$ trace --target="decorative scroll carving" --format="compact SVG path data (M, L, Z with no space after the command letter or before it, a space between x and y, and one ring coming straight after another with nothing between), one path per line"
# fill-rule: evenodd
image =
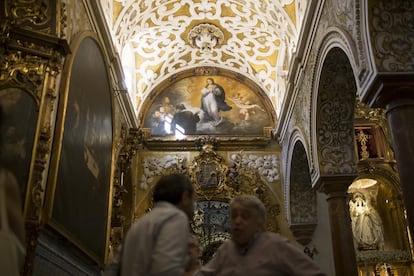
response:
M376 121L376 122L385 120L385 110L381 108L369 108L366 104L361 102L358 96L356 99L355 115L355 119L361 119L371 121Z
M199 197L207 200L218 199L227 200L231 198L232 190L226 185L226 177L228 169L224 164L224 158L220 156L214 151L214 139L202 146L202 149L199 155L195 157L190 168L190 175L195 185L195 190Z
M44 102L39 108L39 119L41 123L39 124L38 139L33 152L34 156L34 163L31 180L27 187L27 193L30 193L29 199L26 203L27 208L26 221L25 225L26 229L26 261L23 270L23 275L30 275L33 268L33 262L38 239L42 216L41 216L44 203L45 191L45 181L44 176L45 172L48 168L48 164L51 150L52 129L55 122L52 118L51 114L56 108L56 79L61 69L60 64L51 62L45 68L45 73L43 82L39 80L38 85L45 87L43 96L38 100Z
M49 35L57 30L56 26L52 17L58 14L55 9L56 1L6 1L5 18L1 18L0 41L0 89L7 88L19 88L29 93L35 101L38 113L37 130L33 141L37 142L33 145L32 158L33 162L27 184L25 208L26 212L25 216L27 233L26 260L23 275L30 275L31 273L39 229L42 223L42 210L44 206L44 201L46 186L45 176L49 168L50 154L52 146L52 135L55 124L55 113L57 106L56 80L61 71L63 58L70 51L66 41ZM49 34L42 33L43 30ZM46 12L46 15L41 12Z
M31 93L36 101L37 105L39 106L41 97L43 82L45 75L46 61L37 56L27 55L19 51L0 56L0 86L19 87Z
M302 146L302 152L298 149L294 151L292 159L290 194L290 206L291 224L312 224L316 225L317 221L316 200L316 196L315 192L312 188L311 178L306 156Z
M216 26L212 24L207 23L203 23L195 26L189 31L188 35L188 39L191 45L192 46L199 49L202 53L207 54L212 52L216 48L220 47L224 40L224 35L222 31Z
M111 220L112 225L121 225L123 221L122 210L123 197L127 192L124 186L124 175L127 171L131 165L132 159L136 153L138 146L141 142L141 133L139 129L132 128L128 129L125 125L122 125L121 132L121 139L123 140L120 152L119 153L117 170L115 174L114 188L113 195L113 206Z
M67 42L58 38L24 29L16 29L14 25L7 25L8 21L3 23L0 35L0 41L4 43L0 49L0 88L5 87L17 87L23 89L31 94L39 107L42 96L42 90L49 73L53 77L49 80L54 83L48 84L47 93L57 94L54 90L55 80L61 69L61 62L63 57L70 52Z
M377 251L371 250L373 251L358 251L357 254L357 261L362 263L373 262L407 262L411 261L411 255L409 251L401 250L397 250Z
M280 176L279 167L280 163L279 156L275 154L266 154L262 156L257 155L253 154L244 154L240 153L241 158L240 162L246 166L252 169L257 170L260 175L266 179L266 181L270 183L279 180ZM235 156L237 155L233 155L232 158L239 158Z
M372 29L371 35L373 48L377 65L380 71L399 72L412 72L413 68L413 55L412 46L414 42L413 20L414 4L410 1L379 1L372 8L372 16L370 21Z
M187 173L187 168L186 164L187 160L184 155L178 154L173 155L165 155L161 157L144 157L142 160L142 175L140 181L140 188L146 191L153 182L155 177L174 172L181 173Z
M122 236L124 228L123 226L125 218L123 214L124 195L125 197L127 190L124 185L124 175L129 170L132 160L136 153L140 144L142 143L142 133L140 129L132 128L128 128L124 125L121 126L121 148L118 157L118 164L116 169L113 189L112 206L111 223L110 250L110 254L117 249L121 242L123 237Z
M51 145L51 137L50 128L43 128L40 133L35 162L35 166L33 178L35 180L34 184L31 188L31 200L34 208L32 209L34 218L40 216L40 211L43 203L44 189L42 185L42 181L43 179L42 174L46 166L47 158L49 154L49 150Z
M262 179L260 174L257 168L249 167L247 163L243 162L243 156L240 154L232 154L232 163L230 167L225 164L224 158L217 154L214 149L214 144L216 140L213 138L207 138L199 142L202 146L199 155L195 157L189 169L189 173L190 177L195 184L195 189L198 199L194 220L192 227L194 231L199 237L202 250L202 258L203 263L207 262L218 247L222 242L230 238L230 231L229 202L235 196L241 194L250 194L255 195L261 199L267 210L267 229L275 232L279 232L279 226L277 218L280 213L280 205L276 201L271 191Z
M203 149L203 147L205 147L213 150L217 150L218 148L218 139L212 136L205 136L201 137L196 140L195 141L196 148L199 150Z
M122 172L126 172L126 171L130 166L132 159L135 155L138 149L138 145L142 144L142 133L140 129L134 128L130 128L127 130L125 126L122 126L121 134L121 138L122 136L124 140L123 142L123 146L120 152L119 157L120 168Z
M46 33L57 35L57 28L58 24L56 24L57 16L60 14L56 12L57 8L57 1L47 0L6 0L6 6L5 14L7 18L11 21L13 25Z
M276 219L280 213L280 204L276 202L272 192L261 178L260 173L255 169L250 167L242 162L243 160L241 153L232 154L232 163L228 171L227 177L228 185L234 191L232 196L240 194L253 194L260 198L264 204L267 210L267 229L271 231L278 232L279 230L279 225L277 219Z
M303 16L303 8L306 4L295 1L295 16L289 16L284 2L276 1L218 1L214 2L177 0L171 1L155 0L142 2L120 1L119 6L120 10L115 13L109 9L106 10L108 17L119 14L110 22L114 22L112 29L119 52L132 39L140 42L135 45L134 53L138 56L136 82L137 93L139 97L145 98L157 85L157 80L168 78L179 68L186 67L190 68L197 64L204 63L216 64L222 67L231 67L261 84L269 94L269 98L279 97L283 100L285 89L279 89L280 79L277 78L280 68L289 64L288 53L293 52L296 47L297 35L300 28L300 20L295 21ZM194 24L206 19L220 27L227 42L220 45L220 35L211 23L207 26L213 28L200 41L200 46L194 47L188 42L188 33L195 30ZM199 49L206 45L213 46L214 52L208 55L203 54ZM158 57L151 65L145 61L151 51L151 57ZM166 46L172 51L164 51ZM273 11L284 11L277 14ZM219 47L215 44L217 39Z
M354 164L353 125L355 96L356 90L351 67L350 66L346 56L341 50L335 49L327 56L321 76L318 99L317 122L317 137L320 165L322 174L347 174L354 173L356 169Z
M384 158L386 160L394 160L394 152L393 152L391 136L389 129L388 123L385 116L385 110L380 108L369 108L366 104L361 102L358 97L356 101L355 118L355 133L357 140L362 129L364 129L364 134L367 135L366 148L367 153L364 153L364 158ZM361 154L362 146L361 141L356 140L357 144L356 143L357 154L360 160L363 159L362 152ZM369 156L365 155L369 153Z

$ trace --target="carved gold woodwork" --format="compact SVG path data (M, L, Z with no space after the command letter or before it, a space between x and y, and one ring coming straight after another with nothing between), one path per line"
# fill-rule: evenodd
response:
M22 89L32 96L36 105L39 114L37 118L37 126L34 138L30 170L27 181L26 199L24 201L24 212L26 223L26 261L23 271L23 275L30 275L32 270L39 230L44 221L43 213L46 184L46 177L49 167L50 155L52 147L52 139L55 126L58 93L56 85L56 80L61 72L63 60L69 51L69 47L65 41L56 36L60 31L60 22L55 22L58 17L60 21L60 1L28 1L18 0L16 1L2 1L1 11L2 17L0 21L0 89L15 88Z
M190 176L195 186L195 190L199 199L212 200L212 199L219 200L228 201L231 197L233 193L232 189L226 184L226 177L228 168L224 163L224 158L218 155L214 150L214 145L212 140L211 143L207 143L203 145L199 155L195 157L190 168Z
M242 194L250 194L258 196L263 202L267 210L267 228L271 231L278 232L280 228L277 219L280 213L280 204L276 202L274 194L262 179L258 171L242 164L242 158L240 154L229 167L225 162L225 159L216 153L214 144L218 141L210 137L198 142L202 145L199 155L195 157L189 169L189 175L195 185L195 190L198 196L198 201L209 200L215 200L229 202L234 196Z
M231 237L230 230L228 224L230 220L229 207L229 203L233 197L243 194L248 194L255 195L260 198L266 207L267 213L266 227L268 231L279 232L280 228L278 220L280 213L280 205L277 201L272 191L262 179L258 169L250 167L243 161L242 153L234 154L230 165L226 164L226 160L216 152L218 141L215 137L204 137L197 140L197 146L200 150L199 154L195 156L189 168L189 174L194 184L198 202L192 226L194 233L199 236L200 243L202 254L201 259L204 263L209 260L214 252L221 243ZM211 215L211 210L214 210L214 216Z
M380 108L370 108L357 98L355 112L355 150L359 160L358 165L358 178L349 188L349 193L355 196L359 193L365 195L372 203L373 209L379 214L382 221L383 237L383 248L376 248L370 249L368 245L356 246L356 255L359 273L378 275L411 275L410 263L411 259L410 240L408 236L404 204L403 204L397 165L394 156L391 138L385 114L385 110ZM375 183L375 186L364 186L359 183Z
M26 229L29 231L33 230L38 231L40 225L44 223L43 213L43 209L46 187L44 175L48 168L48 164L50 160L50 155L52 147L52 135L56 119L52 116L57 108L57 102L56 100L57 94L55 85L57 76L60 72L61 68L60 64L49 61L47 66L45 66L45 74L43 77L43 83L39 106L38 128L36 132L35 141L38 142L34 144L33 155L34 164L30 170L26 196L25 207ZM26 249L27 253L25 271L29 273L32 269L32 265L37 239L38 232L32 232L28 232L27 245ZM59 60L60 56L55 59Z
M140 144L142 144L142 132L140 129L134 128L129 128L127 131L125 126L123 124L121 132L121 136L124 140L122 144L121 149L119 156L120 168L122 172L124 172L128 169L129 169L132 159L135 155L137 151Z
M109 248L109 256L112 257L119 246L123 238L125 217L123 208L124 206L124 197L128 192L124 182L124 178L131 165L133 157L135 156L139 146L142 142L142 132L140 129L132 128L128 128L124 123L121 127L120 141L117 145L119 149L117 165L114 177L114 181L112 193L112 202L111 225Z
M356 154L360 161L369 158L381 158L387 161L394 161L394 153L392 147L391 135L389 131L388 123L385 116L385 110L380 108L370 108L365 104L361 102L359 98L356 99L355 116L355 140Z
M366 124L362 125L354 125L355 137L355 143L356 155L360 161L365 160L369 158L379 158L384 159L387 148L384 139L384 135L382 130L379 125L371 124L369 125Z
M233 190L233 196L241 194L250 194L255 195L261 199L265 206L267 211L267 230L275 232L279 232L280 228L278 218L281 210L280 203L276 201L276 198L273 192L262 179L258 171L243 164L241 154L236 154L228 174L228 184Z
M365 195L382 220L383 238L383 244L382 248L378 248L370 249L366 247L356 247L356 255L359 272L369 273L377 275L387 275L377 273L384 273L384 268L389 268L388 275L411 275L409 265L411 261L411 242L407 230L407 223L405 215L405 209L399 184L399 179L395 161L391 161L387 162L380 159L368 159L359 162L358 167L359 177L349 188L348 192L352 195L359 193Z
M144 145L146 149L157 151L190 151L199 149L198 141L205 138L204 137L196 136L194 137L188 136L182 140L169 139L171 140L162 140L158 138L152 138L144 139ZM271 142L271 137L239 137L235 139L232 137L221 137L217 139L217 149L225 151L230 150L240 150L238 149L250 150L265 149ZM144 131L144 137L148 137L145 134L150 132L145 132L145 128Z
M0 80L0 86L17 87L21 88L29 92L35 99L37 106L39 106L41 95L41 90L45 73L46 61L38 57L30 55L27 55L19 51L17 51L1 57Z
M9 31L5 40L7 44L7 50L2 51L0 73L0 89L5 88L18 88L22 89L31 95L35 101L39 114L35 141L37 141L33 150L34 161L28 181L27 192L27 197L25 207L25 214L26 218L34 221L41 219L41 209L43 205L44 192L45 188L44 179L44 171L47 167L49 159L51 147L51 139L55 121L52 116L56 109L57 101L56 80L61 70L61 61L65 52L65 48L60 45L53 44L53 41L44 41L40 35L38 39L41 46L38 50L42 49L44 52L37 55L33 55L36 44L35 42L30 42L30 48L25 48L21 45L29 45L23 41L31 41L33 34L29 31L20 30L18 37L14 35L12 30Z
M60 2L62 1L48 0L39 1L35 0L5 0L4 3L4 15L12 24L18 27L38 31L39 33L43 33L51 35L58 35L63 24L60 20L64 20L59 16L63 13L59 10L65 5Z

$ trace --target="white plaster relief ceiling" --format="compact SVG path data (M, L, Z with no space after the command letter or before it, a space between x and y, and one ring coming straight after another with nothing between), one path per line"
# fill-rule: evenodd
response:
M292 54L295 50L298 34L306 7L307 0L282 0L278 1L264 0L154 0L150 1L116 0L100 0L110 24L115 44L121 54L127 49L132 52L131 57L135 59L132 76L133 82L132 91L139 111L140 105L155 87L170 76L180 71L199 66L214 66L234 71L252 79L266 92L273 104L277 113L280 109L285 91L285 79ZM208 30L202 37L195 37L195 33L202 33L199 29Z

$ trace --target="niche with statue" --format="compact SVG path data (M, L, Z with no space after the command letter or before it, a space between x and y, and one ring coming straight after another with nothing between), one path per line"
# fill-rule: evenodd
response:
M411 262L411 252L408 234L404 207L399 189L396 183L384 177L372 178L372 174L370 178L360 178L354 181L348 190L349 196L349 204L353 235L355 248L360 271L364 271L370 275L382 275L385 270L393 274L384 274L385 275L406 275L407 270Z

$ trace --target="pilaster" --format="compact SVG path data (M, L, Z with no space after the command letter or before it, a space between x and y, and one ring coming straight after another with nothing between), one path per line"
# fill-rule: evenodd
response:
M356 257L354 248L350 214L349 211L347 190L355 177L354 175L333 175L331 176L324 176L319 179L319 190L327 194L327 200L329 208L329 212L331 231L331 235L334 255L335 271L336 276L341 276L358 275L357 272Z

